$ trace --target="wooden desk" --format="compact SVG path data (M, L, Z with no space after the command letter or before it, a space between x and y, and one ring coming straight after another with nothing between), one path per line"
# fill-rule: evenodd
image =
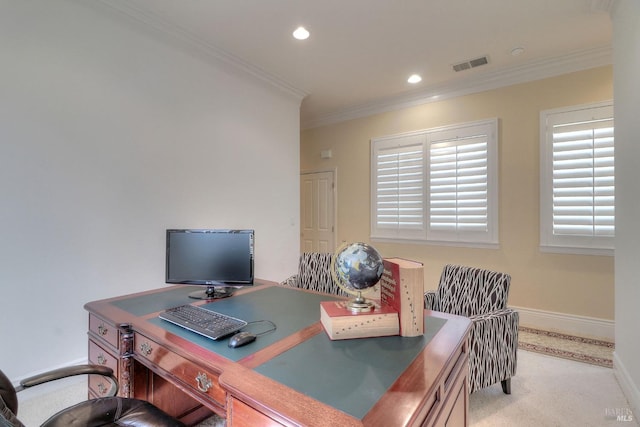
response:
M194 288L186 286L176 286L88 303L85 307L89 313L89 361L113 367L121 384L120 395L148 400L188 424L193 424L214 412L227 419L227 426L408 426L468 426L468 333L471 322L466 318L425 310L425 336L413 338L393 337L336 341L329 340L319 322L319 301L337 297L283 287L271 282L259 281L259 285L240 290L233 297L212 302L189 299L188 294ZM163 309L187 303L201 305L248 320L273 320L279 329L242 348L228 349L226 340L212 341L159 319L158 315ZM92 398L102 395L106 387L98 378L89 378L89 393ZM256 332L267 329L266 325L249 325Z

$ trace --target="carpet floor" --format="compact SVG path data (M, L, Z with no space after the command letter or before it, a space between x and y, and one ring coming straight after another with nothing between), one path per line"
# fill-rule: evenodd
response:
M631 408L618 383L613 370L614 369L519 349L517 372L511 381L511 395L504 394L499 384L494 385L472 393L469 398L469 411L470 427L575 427L638 426L636 417Z

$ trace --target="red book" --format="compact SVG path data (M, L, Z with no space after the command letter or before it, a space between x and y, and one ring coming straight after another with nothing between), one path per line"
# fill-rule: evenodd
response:
M385 307L375 306L373 311L362 313L353 313L346 305L349 301L324 301L320 303L321 313L321 322L326 332L330 339L335 340L383 336L398 335L399 331L398 313L390 307Z
M384 259L384 271L380 282L381 288L380 301L381 307L388 307L398 312L399 318L399 335L408 337L424 335L424 269L422 263L399 258Z

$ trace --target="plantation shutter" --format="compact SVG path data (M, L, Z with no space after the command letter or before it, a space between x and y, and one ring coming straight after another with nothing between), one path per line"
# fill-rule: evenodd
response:
M552 252L609 255L613 255L615 232L615 171L613 106L610 101L595 104L550 110L541 112L541 185L540 242L542 250Z
M497 118L372 139L371 154L371 236L373 240L410 240L415 242L492 247L498 243L497 190Z
M433 240L452 241L489 242L493 240L493 229L490 217L490 170L489 141L493 137L491 126L484 124L464 128L434 133L430 139L429 148L429 195L428 199L429 219L428 237Z
M424 211L424 159L423 138L418 136L408 136L378 143L373 152L374 158L373 164L375 169L372 195L375 199L374 208L374 234L386 237L406 237L421 238L425 220Z
M615 229L614 180L614 135L613 118L583 122L553 125L553 231L553 235L602 236L613 237Z

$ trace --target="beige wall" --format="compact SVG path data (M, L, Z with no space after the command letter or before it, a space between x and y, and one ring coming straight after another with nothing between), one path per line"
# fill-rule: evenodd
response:
M499 118L499 198L500 248L496 250L413 244L373 243L383 256L399 256L421 261L425 264L425 288L435 289L443 264L458 263L508 272L513 276L509 305L603 319L614 319L614 257L541 253L539 249L539 114L541 110L608 100L613 98L612 67L602 67L585 71L432 103L303 131L301 138L301 171L337 169L337 241L370 241L370 140L375 137L495 117ZM320 159L320 150L332 149L332 159Z

